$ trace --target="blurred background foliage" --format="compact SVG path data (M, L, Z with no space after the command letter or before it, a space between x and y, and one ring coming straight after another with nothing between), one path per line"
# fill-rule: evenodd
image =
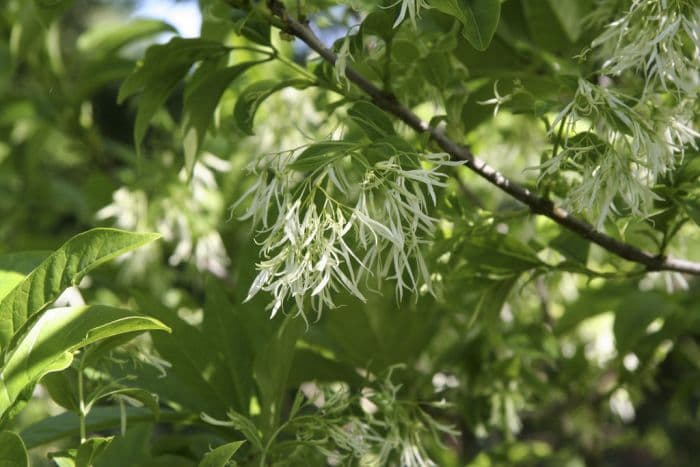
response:
M306 329L302 320L279 316L269 321L263 297L244 302L259 253L250 226L229 209L253 182L245 167L262 154L294 148L330 134L341 122L327 91L287 89L268 98L256 119L255 136L246 136L232 119L233 106L246 85L270 77L295 77L310 52L273 32L272 43L289 62L272 61L249 71L225 90L190 178L185 167L182 129L184 86L180 82L154 117L138 155L132 137L138 98L117 104L118 89L151 43L163 43L179 31L167 22L176 5L157 2L150 6L128 1L48 1L2 0L0 24L0 253L54 249L73 235L96 226L158 232L164 237L93 273L80 287L85 300L138 309L167 323L174 333L143 336L116 350L86 373L94 389L117 381L158 394L161 414L156 421L147 409L102 400L91 414L90 432L116 436L94 465L195 465L212 448L236 440L248 440L235 457L240 466L265 461L273 465L325 465L341 443L330 434L357 419L383 436L375 443L400 447L414 434L439 466L697 466L694 441L700 438L700 283L669 273L644 274L534 215L462 170L441 194L436 213L442 229L429 253L438 293L397 299L390 287L363 303L348 297ZM502 95L512 91L514 79L545 101L561 99L561 84L545 70L578 52L594 35L562 21L545 1L508 0L503 3L502 23L487 53L477 52L456 34L447 34L440 15L426 10L420 41L407 24L397 32L390 72L394 94L429 117L437 106L445 110L448 130L505 173L534 185L535 177L522 170L538 164L550 143L545 125L517 109L533 103L516 101L492 118L493 109L476 103L492 98L496 78ZM78 445L77 421L71 392L78 368L47 376L24 412L11 424L31 450L34 466L48 463L47 453ZM346 2L330 9L321 1L307 3L327 43L342 37L362 16L346 5L369 11L374 2ZM182 11L202 11L202 37L236 46L256 45L231 32L233 20L220 17L217 2L204 0ZM609 229L651 250L671 220L659 218L656 224L627 218ZM673 249L688 258L700 259L697 226L688 221L674 238ZM381 50L355 56L356 69L373 75ZM315 408L313 394L346 399L347 410ZM382 465L370 454L341 462ZM133 11L161 11L161 18L137 18ZM243 50L236 52L242 61L258 56ZM297 392L305 402L300 413L294 402ZM421 139L402 133L414 145Z

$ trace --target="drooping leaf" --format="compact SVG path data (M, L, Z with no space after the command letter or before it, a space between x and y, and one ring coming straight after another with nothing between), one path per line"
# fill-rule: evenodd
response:
M135 233L112 229L98 228L80 234L72 238L47 258L0 301L0 349L4 349L14 334L30 316L40 311L57 298L63 290L70 286L78 285L84 276L99 265L158 238L159 234L145 233Z
M75 463L76 467L92 467L96 458L103 452L105 451L114 439L113 437L94 437L87 440L78 448L75 459Z
M22 438L30 449L60 440L69 437L73 437L79 435L79 419L77 413L66 412L39 421L24 429L21 433ZM120 427L122 420L121 409L116 406L94 407L87 416L86 427L89 432L112 430ZM154 421L154 417L149 409L132 407L126 407L125 413L128 427L134 424ZM176 413L169 410L161 410L161 421L178 421L191 416L186 413Z
M361 101L354 104L348 111L348 115L361 129L365 133L367 137L374 141L380 140L397 135L391 120L386 113L375 105L367 101Z
M586 265L590 248L590 243L581 237L572 233L569 231L562 231L559 235L552 240L549 245L567 258L576 261L582 265Z
M123 83L119 92L118 101L122 102L128 97L140 91L142 92L138 102L137 112L134 130L135 145L138 149L146 133L147 128L156 112L165 102L168 97L190 69L195 62L209 58L222 56L228 51L224 46L217 42L198 39L185 39L176 37L166 44L151 46L147 51L142 64Z
M455 17L463 25L462 34L476 50L486 50L490 43L497 28L500 16L501 0L433 0L430 5L442 12Z
M245 441L236 441L218 447L206 455L199 464L199 467L225 467L232 457Z
M238 128L245 133L249 135L254 135L253 127L255 116L261 104L269 97L276 92L288 87L293 87L297 89L303 89L309 87L312 83L306 80L300 79L290 79L282 81L275 81L267 80L255 82L244 90L239 97L234 108L234 119Z
M112 398L116 399L125 398L135 405L142 405L148 408L153 414L156 421L158 420L160 413L160 409L157 395L145 390L137 388L120 388L111 390L110 389L98 391L96 394L91 394L89 405L93 404L100 400L108 398Z
M580 19L586 16L589 11L592 2L584 0L548 0L549 5L559 21L570 42L576 42L580 38L584 28L584 22Z
M125 24L121 22L109 25L101 24L97 27L91 28L80 36L77 41L78 49L82 52L104 55L112 53L132 42L158 34L166 32L176 32L175 28L166 22L154 19L140 18L131 21Z
M219 101L226 88L238 77L254 65L261 63L260 61L251 61L222 69L212 70L207 67L201 67L197 70L188 84L185 91L184 108L184 147L186 167L189 174L192 170L198 153Z
M78 388L77 382L78 378L77 371L71 367L63 371L50 373L46 375L41 379L40 383L47 391L54 402L68 410L78 413L79 409Z
M44 313L32 326L27 333L8 354L0 372L0 416L4 415L28 389L33 388L40 379L48 373L62 370L68 367L72 361L74 351L89 344L114 335L152 330L170 330L156 319L131 311L107 306L95 305L89 306L55 308Z
M253 370L253 351L249 336L244 325L245 319L229 300L220 286L212 280L207 286L207 296L204 309L204 319L202 325L202 329L209 343L210 352L219 359L219 364L227 377L226 384L231 388L230 403L235 409L244 412L248 410L250 399L254 391Z
M21 438L15 433L8 431L0 432L0 467L26 467L29 465L28 456L25 446Z
M253 372L260 391L262 407L263 426L268 430L274 428L280 416L282 397L286 391L289 374L295 353L295 346L304 329L304 320L287 317L272 340L265 348L262 354L256 356Z
M198 39L186 39L175 37L165 44L160 44L149 47L142 62L138 65L135 71L124 81L119 90L118 101L120 103L130 96L139 92L150 86L155 87L161 84L160 80L173 72L186 67L185 73L196 61L222 55L228 51L220 43Z
M126 432L122 435L116 436L106 449L98 456L94 463L94 467L120 467L130 465L143 465L150 456L151 448L150 444L154 426L153 423L136 422L132 417L127 416L127 421Z
M234 28L237 34L243 35L246 38L255 43L266 46L271 46L270 36L271 32L270 22L265 19L258 11L246 11L239 9L233 9L227 8L230 15L230 20L234 22Z
M152 368L142 368L137 381L138 386L158 394L162 400L174 402L193 413L205 412L212 414L221 414L236 404L236 399L230 390L231 381L228 375L228 365L219 359L220 351L195 352L190 349L210 348L212 339L199 328L186 322L155 299L141 295L135 295L140 308L146 309L172 329L172 334L167 335L159 333L152 336L155 347L161 357L169 362L172 366L164 377ZM227 329L219 331L225 334Z

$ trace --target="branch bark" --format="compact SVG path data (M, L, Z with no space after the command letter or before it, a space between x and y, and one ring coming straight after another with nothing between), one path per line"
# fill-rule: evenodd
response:
M611 237L600 231L584 220L572 215L549 200L542 198L515 182L509 179L472 153L470 149L453 141L442 132L422 121L416 114L396 100L394 96L387 94L348 65L345 71L348 79L369 96L375 105L392 114L417 132L428 133L438 146L456 160L464 161L468 168L495 186L529 207L533 213L547 217L563 227L614 254L629 261L643 265L649 271L673 271L700 276L700 263L649 253L634 246ZM297 37L329 63L335 65L337 55L325 45L308 26L289 15L284 5L278 0L270 0L268 3L272 14L280 20L275 25L282 28L284 32Z

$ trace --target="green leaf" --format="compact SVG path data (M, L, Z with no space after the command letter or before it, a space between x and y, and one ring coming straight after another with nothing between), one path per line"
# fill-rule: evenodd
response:
M72 238L47 258L0 301L0 349L4 349L16 331L34 314L39 312L56 299L67 287L77 285L85 275L98 266L118 256L159 238L159 234L147 233L135 233L112 229L98 228L78 235Z
M253 129L254 119L260 105L269 97L276 92L288 87L293 87L297 89L304 89L312 85L310 81L299 79L288 79L290 80L278 81L265 80L253 83L243 91L236 102L234 110L234 119L238 128L243 132L249 135L254 135Z
M182 75L197 61L218 56L223 56L228 50L218 42L195 39L186 39L175 37L165 44L160 44L149 47L143 60L136 69L124 82L120 88L117 102L121 103L130 96L149 87L157 87L162 84L161 80L167 77L173 72L178 72L185 68Z
M475 48L482 51L487 49L497 28L500 16L501 0L432 0L430 5L438 10L454 17L463 24L462 34L470 43Z
M559 21L562 28L571 42L575 42L580 38L584 28L584 23L581 19L585 17L589 12L590 1L582 0L548 0L549 5Z
M24 444L21 438L15 433L7 431L0 432L0 467L27 467L29 464L27 452Z
M79 419L76 413L67 412L38 421L21 431L22 438L30 449L70 437L76 437L79 433ZM116 406L94 407L87 416L86 427L89 432L112 430L120 427L122 420L122 414L120 408ZM149 410L144 408L126 407L126 417L129 425L138 423L155 421L153 415ZM187 413L175 413L171 411L162 410L160 421L177 421L192 416Z
M78 377L77 371L73 368L69 368L63 371L50 373L44 376L40 381L42 385L47 390L52 401L70 411L76 412L79 410L78 389L77 381Z
M586 239L567 230L564 230L548 244L549 246L557 251L567 258L575 261L583 265L587 265L588 256L591 244Z
M357 124L367 137L374 141L381 140L396 135L396 133L391 120L383 110L368 101L359 101L352 106L347 112L349 117Z
M291 169L302 172L311 171L322 167L344 157L350 152L358 146L355 144L342 141L321 141L309 145L297 158L294 162L289 165Z
M95 467L119 467L137 465L144 465L146 460L150 457L151 445L151 439L153 432L153 423L139 423L134 421L131 417L127 417L127 431L122 436L117 436L99 456L94 463ZM90 419L88 414L88 424Z
M187 172L191 173L198 152L217 106L226 88L237 78L251 67L262 62L260 61L252 61L213 71L207 66L200 66L186 86L184 102L184 149Z
M139 148L149 124L156 112L165 102L177 85L185 76L195 62L209 58L223 56L228 50L218 42L208 41L200 39L185 39L176 37L166 44L152 46L147 51L142 64L136 71L125 80L120 89L118 99L120 103L133 94L142 91L142 95L138 101L137 112L134 130L135 147Z
M113 437L94 437L96 438L91 438L79 446L75 459L75 463L76 467L92 467L95 459L111 444Z
M518 276L498 281L492 281L482 292L482 294L472 314L470 315L468 328L470 327L480 318L493 322L494 319L499 319L501 310L502 310L512 289L517 282Z
M504 278L519 274L525 271L546 265L537 256L535 251L512 236L501 234L492 229L482 230L474 230L468 229L463 235L464 248L460 250L461 257L467 261L472 272L482 272L496 278Z
M148 408L153 414L156 421L158 420L160 414L160 410L158 402L158 396L148 391L137 388L119 388L119 389L99 391L95 394L91 394L89 404L90 406L101 399L112 398L119 399L126 398L138 403Z
M700 226L700 197L696 195L690 195L683 200L682 207L688 216L696 225Z
M51 253L42 251L40 252L25 252L8 254L0 256L0 301L15 287L35 268Z
M253 355L252 344L244 326L245 318L228 299L222 288L214 281L210 281L207 285L207 291L202 329L208 343L209 349L220 361L218 365L227 377L226 383L231 389L229 399L237 410L247 413L254 389L253 370Z
M271 46L270 36L271 34L271 25L258 11L247 11L239 9L230 10L232 15L230 19L234 22L234 29L237 34L241 35L255 43L266 46Z
M647 334L647 328L655 319L663 317L670 313L676 307L663 294L653 291L643 293L630 293L620 301L615 313L613 329L615 337L616 348L621 356L634 349L635 345Z
M78 38L77 43L78 50L82 52L92 53L102 55L107 55L116 51L128 44L132 42L165 32L176 32L176 29L171 25L165 22L154 19L138 18L127 23L119 22L107 25L101 24L97 27L93 27L84 33Z
M30 390L46 374L67 368L73 360L73 352L91 343L119 334L152 330L170 331L167 327L155 319L127 310L101 305L58 308L50 309L38 319L20 341L17 346L10 351L1 371L0 388L0 416L4 415L26 391Z
M225 467L232 457L245 441L236 441L218 447L206 455L199 464L199 467Z
M398 30L393 26L396 19L392 12L388 9L379 9L368 14L362 22L360 26L360 31L363 36L372 35L380 37L386 41L391 40Z
M304 329L304 321L290 316L286 318L273 338L264 349L263 353L256 357L254 364L254 375L259 387L261 398L263 425L267 430L274 428L279 418L282 405L282 398L287 388L287 384L291 367L295 353L295 346Z

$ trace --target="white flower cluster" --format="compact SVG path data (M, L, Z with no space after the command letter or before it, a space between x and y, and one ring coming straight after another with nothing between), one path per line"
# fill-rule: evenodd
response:
M445 174L438 171L441 167L454 164L445 153L423 155L395 152L385 160L371 164L358 152L348 151L344 158L315 170L306 178L288 166L299 155L294 152L268 156L256 162L251 169L260 175L255 183L241 199L253 198L241 219L252 218L263 236L261 251L262 260L257 265L259 272L250 289L247 301L262 290L271 293L274 297L270 306L273 316L281 309L287 299L294 299L302 316L308 302L319 315L324 307L335 308L333 294L344 290L364 301L361 283L373 275L379 282L387 278L394 280L399 299L404 290L415 292L422 286L430 287L430 274L421 249L426 237L430 236L437 220L428 214L429 205L436 202L436 188L444 186ZM270 221L271 212L277 217Z
M599 71L601 75L598 85L580 78L574 99L559 113L551 128L550 136L557 132L563 136L561 152L541 166L543 176L550 175L562 169L571 169L579 175L566 201L572 209L588 213L596 219L599 228L611 212L617 211L614 200L620 200L634 215L643 216L651 212L656 196L651 189L660 177L673 168L689 147L696 148L700 134L694 126L697 109L696 99L700 85L700 6L693 0L630 0L629 7L620 17L608 24L602 34L593 41L592 46L604 61ZM599 0L597 11L588 19L597 24L613 13L612 2ZM615 84L610 77L621 77L618 83L636 88L635 79L640 79L641 95L626 95L610 88Z
M178 182L170 184L166 193L150 200L144 191L121 187L113 193L113 202L98 211L96 215L97 219L102 220L113 218L115 227L133 231L155 231L161 234L165 241L173 243L175 247L168 263L174 266L187 261L193 262L199 271L208 271L219 277L225 277L228 273L227 269L230 262L221 237L216 228L218 217L224 210L222 201L213 171L226 172L230 170L230 163L209 154L204 154L199 162L194 165L192 180L188 181L183 168ZM126 266L127 275L137 277L142 276L148 265L157 260L157 251L154 246L136 250L127 258L128 262Z
M695 0L633 0L630 7L623 16L610 23L602 34L592 42L593 47L599 48L602 56L608 57L601 70L604 74L619 75L627 71L644 74L645 80L645 90L659 85L665 90L678 91L694 97L700 87L700 6Z
M382 381L370 387L363 388L359 393L351 393L347 385L337 383L319 386L314 383L307 383L304 392L309 399L308 404L317 407L319 417L306 416L304 422L295 426L298 441L311 443L324 454L331 465L348 465L359 461L359 465L395 465L393 460L406 467L429 467L438 465L430 458L425 445L425 438L431 435L455 435L453 428L437 421L415 404L400 400L398 394L400 387L391 381L391 369L388 376Z
M648 120L627 104L624 97L614 91L581 79L574 99L559 113L552 126L552 132L559 130L559 126L563 125L565 139L562 143L563 151L542 165L542 176L551 175L565 168L574 169L581 175L581 180L569 194L568 204L577 211L584 211L597 216L597 223L599 228L611 210L615 210L614 199L618 195L637 216L650 211L655 196L649 187L655 183L658 177L675 165L674 147L666 142L663 134Z

